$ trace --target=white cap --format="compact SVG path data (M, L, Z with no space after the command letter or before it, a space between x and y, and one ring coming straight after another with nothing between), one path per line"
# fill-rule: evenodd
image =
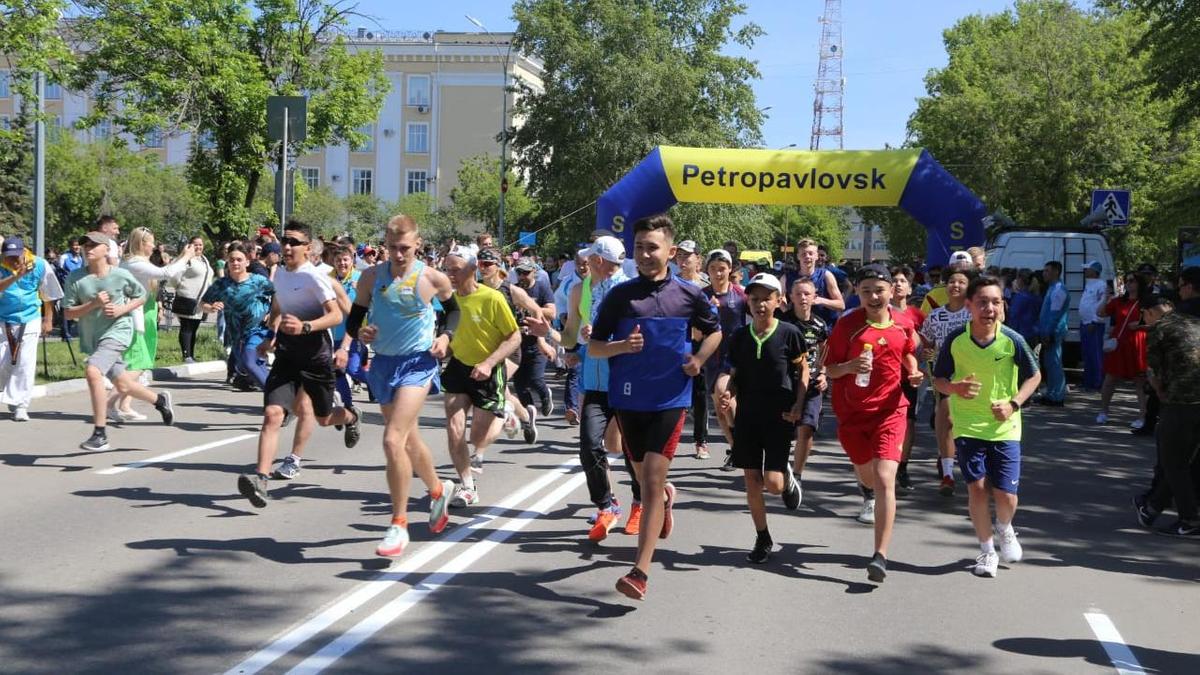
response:
M733 263L733 259L730 253L724 249L714 249L707 254L706 259L706 266L716 260L722 260L732 267Z
M459 257L466 261L469 266L475 266L477 262L477 256L471 246L464 246L460 245L455 247L448 252L447 256L454 256Z
M622 262L625 256L625 248L623 243L615 237L611 236L601 236L595 240L589 250L589 255L596 255L608 262L618 264Z
M1086 271L1086 270L1090 269L1100 274L1103 270L1103 266L1102 263L1096 260L1092 260L1085 263L1081 268Z
M965 251L955 251L949 256L948 265L952 266L958 264L964 264L973 265L974 262L969 253Z
M747 294L753 286L762 286L779 293L782 293L782 288L778 278L774 274L766 273L760 273L755 275L745 287Z
M677 245L678 249L686 252L692 254L696 253L698 247L695 241L691 240L685 240Z

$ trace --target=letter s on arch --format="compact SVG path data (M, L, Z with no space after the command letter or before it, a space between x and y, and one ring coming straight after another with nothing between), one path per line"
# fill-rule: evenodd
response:
M957 221L950 223L949 230L951 239L960 240L965 236L963 223L959 221Z
M625 225L625 219L623 215L614 216L612 224L612 229L614 233L619 234L623 232Z

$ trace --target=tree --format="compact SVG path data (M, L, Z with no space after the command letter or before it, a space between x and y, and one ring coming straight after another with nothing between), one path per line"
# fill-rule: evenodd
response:
M343 229L346 225L348 217L345 201L337 196L329 186L321 186L311 190L298 184L293 217L313 227L315 232L321 235L328 236Z
M890 254L893 260L907 262L925 259L927 230L899 207L866 207L858 209L865 223L880 226Z
M278 161L279 146L266 140L266 98L271 95L306 95L308 99L307 140L288 144L294 154L341 142L356 144L365 140L356 128L375 120L389 86L382 69L382 55L375 49L349 54L341 31L354 10L344 2L319 0L76 0L81 14L71 27L87 47L73 83L77 89L93 88L96 108L85 124L108 118L140 138L155 129L193 131L197 140L188 163L188 178L203 192L209 216L204 227L212 240L225 240L248 233L254 223L251 209L269 163Z
M457 172L458 184L449 194L454 210L463 220L485 223L489 231L495 232L497 228L500 194L497 179L500 166L498 157L484 154L464 159ZM510 169L505 172L509 188L505 196L505 219L515 232L530 223L530 219L537 213L537 207L527 193L522 178Z
M1135 52L1148 54L1146 80L1153 85L1154 93L1159 99L1175 102L1171 123L1173 130L1182 130L1192 121L1200 120L1200 3L1184 0L1107 0L1101 4L1116 10L1133 11L1138 18L1146 23L1146 28L1134 46Z
M543 90L537 91L519 84L515 114L525 120L512 138L516 160L528 175L531 192L542 206L538 221L546 224L588 205L659 144L740 147L759 143L762 118L750 82L760 75L753 61L722 53L730 42L747 47L763 32L751 22L736 30L731 25L746 9L738 0L518 0L513 9L518 25L513 46L541 59L544 65ZM584 240L594 221L594 210L584 209L563 224L563 240Z

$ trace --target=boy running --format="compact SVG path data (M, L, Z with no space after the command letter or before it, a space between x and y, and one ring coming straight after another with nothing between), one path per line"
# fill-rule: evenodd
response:
M982 276L972 280L967 290L970 324L949 336L943 345L934 368L934 387L948 398L954 426L954 440L959 468L968 486L970 516L981 548L974 570L976 576L996 577L999 560L1009 563L1021 560L1022 550L1012 526L1018 500L1017 496L1020 474L1021 407L1036 391L1041 379L1036 358L1020 334L1002 324L1004 310L1003 287L996 277ZM996 509L996 529L992 527L989 505L989 492Z
M734 424L733 463L744 471L747 503L757 532L756 543L746 559L755 564L766 563L772 551L773 542L767 526L763 490L782 495L785 506L793 510L798 507L800 499L799 487L789 468L789 452L796 423L803 413L809 379L806 343L800 329L775 317L782 291L778 278L770 273L761 273L752 278L746 290L753 323L738 330L729 340L728 361L730 380L721 400L724 408L736 395L740 402Z
M915 332L919 332L926 318L917 305L909 302L912 293L914 274L912 268L905 266L895 266L890 269L893 279L893 297L890 303L896 313L896 320ZM914 489L907 471L907 465L915 438L920 390L903 383L904 391L909 403L907 430L905 435L903 456L897 474L897 483L899 488L907 492Z
M796 443L793 470L797 491L797 507L802 499L802 473L811 453L815 435L819 429L823 406L824 393L828 387L823 361L823 354L829 334L828 324L814 312L816 293L815 283L808 277L800 277L792 284L789 309L780 309L777 313L779 319L796 327L802 333L807 349L807 389L801 414L796 421L795 432Z
M968 323L971 315L966 306L966 290L974 273L960 266L952 266L947 273L945 288L946 292L946 301L927 316L919 331L924 347L923 356L931 365L948 337ZM939 492L944 497L952 497L955 492L955 482L953 477L954 455L952 420L948 401L944 395L939 394L935 396L936 403L934 425L939 454L940 483Z
M878 263L864 266L858 273L856 287L862 306L843 316L834 327L826 353L826 372L833 384L833 408L839 424L838 438L853 464L860 483L876 502L874 509L874 554L867 567L869 580L881 583L886 576L887 556L896 508L894 483L906 427L908 403L900 384L906 378L911 386L919 385L923 377L915 357L915 335L894 320L895 313L890 306L893 281L887 269ZM858 383L858 375L866 375L866 387Z

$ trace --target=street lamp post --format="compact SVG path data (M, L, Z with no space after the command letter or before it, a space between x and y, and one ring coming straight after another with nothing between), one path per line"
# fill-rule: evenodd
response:
M505 211L505 205L507 188L506 171L507 140L508 134L507 104L509 67L509 61L511 54L512 41L510 37L508 41L508 47L504 55L503 62L502 112L500 137L501 143L499 167L499 197L497 239L500 246L504 247ZM466 19L483 31L490 37L493 35L482 22L467 13ZM496 49L499 56L499 49L496 45Z

